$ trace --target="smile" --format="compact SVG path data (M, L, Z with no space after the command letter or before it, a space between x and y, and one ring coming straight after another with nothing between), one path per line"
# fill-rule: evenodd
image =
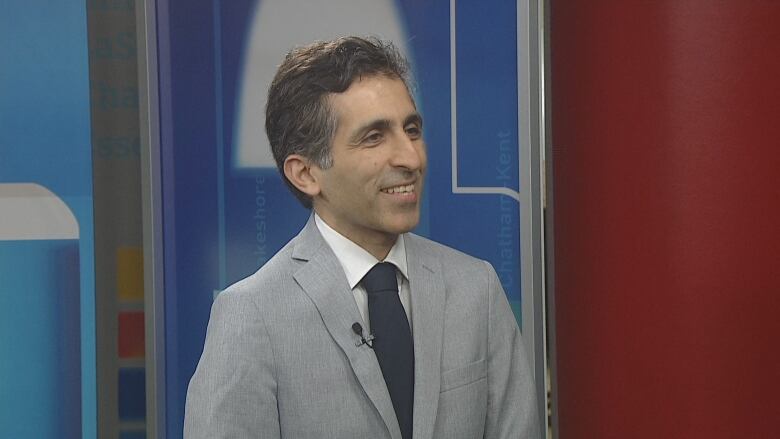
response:
M414 192L414 184L410 184L408 185L398 186L382 189L380 191L389 194L393 194L398 193L402 194L406 193L410 193Z

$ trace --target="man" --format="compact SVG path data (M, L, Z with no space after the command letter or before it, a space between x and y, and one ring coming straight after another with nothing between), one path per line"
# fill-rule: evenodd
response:
M299 200L314 211L306 226L259 271L222 292L214 302L203 354L188 390L184 433L187 438L494 438L535 438L539 437L532 380L517 325L493 268L487 263L407 232L417 225L426 163L421 118L409 92L406 62L391 45L372 39L348 37L295 49L283 61L270 88L265 125L281 175Z

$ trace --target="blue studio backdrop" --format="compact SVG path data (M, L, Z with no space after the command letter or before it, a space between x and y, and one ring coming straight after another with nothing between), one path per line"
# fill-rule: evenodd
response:
M167 437L181 437L186 389L202 350L211 305L217 292L258 269L302 227L310 214L291 195L272 164L263 132L265 92L283 53L296 44L348 34L374 35L393 40L411 60L415 84L415 97L424 119L429 161L421 222L415 232L492 262L497 271L519 321L520 315L520 262L519 171L517 57L517 6L515 0L495 0L488 7L481 1L413 0L337 0L304 6L284 0L164 0L158 1L161 135L164 214L164 237Z
M0 438L96 438L96 367L92 160L91 153L86 2L52 2L40 0L12 0L3 2L0 14Z

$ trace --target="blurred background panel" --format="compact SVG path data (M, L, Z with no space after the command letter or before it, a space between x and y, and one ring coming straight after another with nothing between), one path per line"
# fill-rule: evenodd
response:
M95 293L94 282L93 198L86 11L84 3L10 0L4 2L0 22L0 164L0 437L58 438L63 437L96 438Z

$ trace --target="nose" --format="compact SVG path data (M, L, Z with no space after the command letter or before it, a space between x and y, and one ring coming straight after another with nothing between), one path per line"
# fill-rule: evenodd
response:
M398 140L393 149L390 163L393 167L402 168L411 171L419 171L424 169L426 164L426 154L424 141L420 138L416 139L411 139L405 132L398 136Z

